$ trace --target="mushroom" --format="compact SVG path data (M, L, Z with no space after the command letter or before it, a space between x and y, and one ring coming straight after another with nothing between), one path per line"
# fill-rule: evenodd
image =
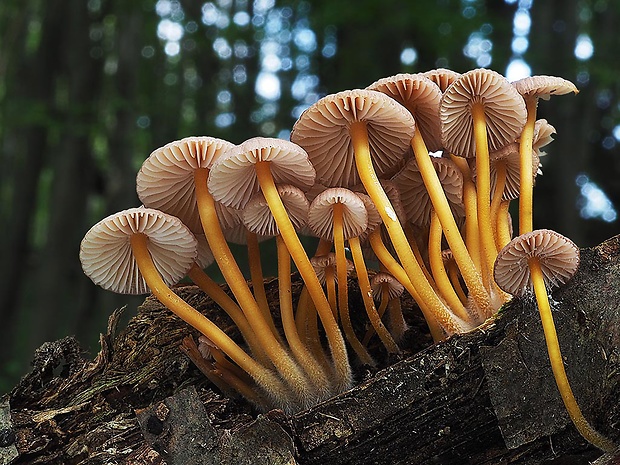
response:
M138 195L145 205L157 205L170 211L180 211L187 217L186 224L194 224L196 216L199 218L211 250L225 279L254 332L260 344L279 372L286 380L303 404L306 397L310 397L308 382L301 369L278 341L266 320L231 252L221 229L215 201L207 189L207 178L214 162L220 158L225 151L232 149L234 145L226 141L209 137L191 137L176 141L154 151L143 164L137 176L137 187Z
M292 303L290 256L280 235L278 227L272 215L266 200L261 192L257 192L244 207L243 214L243 222L250 232L256 235L267 236L276 236L280 309L282 325L286 339L295 358L307 374L310 381L316 388L318 392L318 399L323 400L331 394L331 387L327 374L301 339L298 333ZM307 221L309 203L301 190L293 186L280 184L277 188L280 197L290 219L296 230L300 229Z
M377 208L409 280L416 287L419 297L427 302L429 310L451 334L461 325L452 319L449 312L428 283L409 245L401 224L377 177L390 170L404 154L409 145L414 132L414 119L407 110L385 94L369 90L352 90L326 96L307 109L296 122L291 133L291 139L306 149L317 171L317 181L329 186L349 187L358 184L360 180Z
M418 169L431 202L439 218L449 245L460 268L471 295L478 307L488 314L492 312L492 305L482 279L460 233L441 182L437 174L435 160L429 156L429 150L434 151L440 150L443 146L441 138L441 123L439 117L439 110L442 97L441 89L432 81L423 75L400 74L389 78L385 78L374 83L368 88L385 93L400 103L411 112L416 122L416 130L413 135L411 143ZM461 180L459 188L463 189ZM454 168L452 172L457 172Z
M374 275L371 281L371 286L373 298L379 302L379 306L377 310L381 319L388 310L388 320L391 334L396 341L401 341L408 327L403 317L400 299L404 291L404 287L398 280L388 273L380 272ZM366 346L375 332L373 328L369 328L363 340Z
M495 281L507 293L520 296L533 289L536 297L552 369L560 394L571 419L582 436L594 445L608 452L615 450L614 444L592 428L583 415L574 397L566 374L548 297L548 291L563 284L573 276L579 266L579 249L572 241L556 232L543 229L529 232L516 237L499 253L495 262L494 273Z
M165 306L191 326L206 336L224 352L260 386L275 404L289 411L295 408L296 400L291 399L289 391L272 371L254 360L217 326L173 292L169 286L181 279L197 258L197 241L189 230L178 218L150 208L133 208L111 215L94 225L86 234L80 245L80 259L84 272L97 284L104 288L118 293L141 294L151 291Z
M520 235L533 230L533 181L528 174L532 171L531 160L532 143L536 118L538 99L542 98L547 100L553 95L562 95L572 92L576 95L579 91L573 83L560 77L539 75L524 78L512 83L514 87L524 98L527 111L527 121L520 137L521 171L522 175L521 182L521 194L519 200L519 229Z
M314 183L315 170L309 162L307 153L300 147L292 142L271 138L255 137L228 151L226 156L217 161L211 169L208 181L208 188L215 199L226 205L236 208L244 207L252 193L261 190L273 215L282 237L303 279L320 317L326 332L337 374L336 381L339 390L346 390L351 384L351 370L344 340L332 313L330 306L303 247L277 192L276 183L291 184L307 191Z
M455 155L468 158L475 157L477 179L476 183L478 220L478 227L480 231L480 242L483 280L486 285L490 285L493 264L496 254L496 250L490 213L490 173L489 150L494 151L516 139L525 124L526 112L523 100L506 79L498 73L485 69L477 69L465 73L450 86L443 95L440 110L440 116L442 123L442 140L445 148ZM451 242L450 247L457 261L460 255ZM464 272L468 271L460 267L469 289L470 284Z
M421 73L429 79L439 86L442 93L457 79L461 76L461 74L452 70L443 68L439 68L431 70Z

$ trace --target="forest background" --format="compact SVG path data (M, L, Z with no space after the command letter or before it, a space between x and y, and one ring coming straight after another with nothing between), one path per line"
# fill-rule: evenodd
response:
M99 333L105 331L107 318L115 308L127 306L126 317L132 316L143 297L120 296L101 290L83 275L78 258L80 240L92 225L109 214L139 205L135 190L135 175L149 152L173 140L191 135L210 135L237 143L258 135L286 138L298 115L323 95L353 88L363 88L378 79L401 72L419 72L443 66L461 72L478 67L489 67L513 79L536 74L558 75L574 82L581 90L577 96L560 97L539 104L539 116L547 119L558 131L543 160L543 175L537 178L534 227L555 229L582 246L592 246L620 232L616 209L620 204L620 78L620 2L605 0L431 0L359 0L355 1L217 0L208 3L191 0L1 0L0 11L0 393L7 391L27 369L34 349L46 341L74 333L86 349L96 354Z

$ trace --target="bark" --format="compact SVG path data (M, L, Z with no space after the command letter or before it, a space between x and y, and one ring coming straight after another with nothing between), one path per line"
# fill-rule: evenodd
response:
M374 374L357 369L357 379L363 380L354 389L288 419L278 410L257 416L243 401L226 398L217 393L177 349L188 329L150 297L126 328L117 334L118 311L111 316L108 333L101 337L101 350L94 360L85 359L77 342L71 337L42 346L35 354L33 371L16 386L0 408L0 463L54 463L77 464L123 463L142 464L178 463L231 464L403 464L407 463L476 464L558 464L617 463L620 457L604 456L585 442L574 429L563 408L551 374L534 299L515 300L500 311L497 317L476 330L418 351L425 337L410 301L404 302L413 327L407 338L410 353ZM565 287L553 293L554 315L569 377L581 408L594 427L618 443L620 439L620 272L620 235L594 248L582 250L582 262L578 273ZM195 287L190 286L177 289L186 300L208 314L236 338L234 328ZM273 297L277 284L273 280L266 285ZM359 295L352 294L352 306L359 302Z

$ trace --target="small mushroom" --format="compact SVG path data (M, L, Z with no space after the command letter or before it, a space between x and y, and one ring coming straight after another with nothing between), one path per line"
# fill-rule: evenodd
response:
M516 237L498 254L494 269L494 276L497 283L504 291L514 295L521 295L533 289L536 297L552 369L560 394L571 419L581 435L594 445L608 452L615 450L615 445L596 431L592 427L584 417L573 394L566 374L548 297L548 291L563 284L573 276L579 266L579 249L572 241L556 232L543 229L529 232Z
M339 313L345 337L357 355L364 364L374 365L374 361L354 332L350 317L348 302L347 261L345 253L345 241L358 236L365 230L367 223L367 213L363 201L351 191L345 188L329 188L317 195L310 205L309 216L309 226L317 237L333 241L336 260L336 268L338 291L338 303Z
M532 148L538 101L539 97L547 100L553 95L562 95L572 92L576 95L579 91L573 83L560 77L539 75L527 77L512 83L514 87L524 98L527 111L527 121L520 136L521 170L522 174L519 203L519 229L520 235L533 230L533 182L529 175L532 169L530 155Z
M256 382L275 403L289 411L294 403L288 390L274 373L253 359L216 325L173 292L169 286L182 278L197 258L197 241L189 230L178 218L150 208L134 208L117 213L98 222L86 234L80 246L80 260L85 273L98 285L118 293L145 293L149 290L171 311L211 340Z
M373 298L379 302L378 313L382 319L387 309L388 317L388 326L393 337L398 343L402 340L408 328L408 326L403 317L400 299L404 291L404 287L398 280L388 273L380 272L374 275L371 281L371 286ZM375 332L373 328L369 328L363 340L366 346Z

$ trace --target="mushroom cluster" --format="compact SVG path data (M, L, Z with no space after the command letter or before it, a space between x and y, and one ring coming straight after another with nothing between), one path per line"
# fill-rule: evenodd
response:
M187 340L183 348L209 377L227 392L237 392L261 408L278 407L290 412L309 407L352 386L351 355L357 363L376 364L367 347L375 333L388 353L397 353L406 327L399 300L405 290L413 297L425 318L435 342L476 328L513 296L534 289L539 302L554 373L570 414L583 435L601 448L609 445L588 426L570 392L563 366L546 297L549 289L570 279L578 264L578 248L554 231L532 231L532 190L543 151L555 130L546 120L536 120L537 99L578 91L573 84L559 77L536 76L512 83L494 71L478 69L461 74L443 68L419 74L401 74L380 80L363 89L349 90L324 97L307 109L293 126L290 141L256 136L238 145L211 137L187 137L153 151L137 174L137 193L144 206L117 213L96 224L83 238L80 256L85 273L96 283L115 292L140 293L151 292L172 311L202 334L198 346ZM186 276L203 289L235 322L245 342L237 343L203 315L179 298L169 287ZM279 286L279 321L275 321L263 287L259 241L276 237ZM353 325L348 300L348 281L355 279L360 289L366 313L367 328ZM229 242L247 245L251 279L248 283L230 251ZM215 260L234 297L227 295L203 270ZM291 290L291 259L303 280L303 290L294 303ZM509 204L519 198L519 236L514 239ZM302 234L319 237L317 250L309 254L299 241Z

